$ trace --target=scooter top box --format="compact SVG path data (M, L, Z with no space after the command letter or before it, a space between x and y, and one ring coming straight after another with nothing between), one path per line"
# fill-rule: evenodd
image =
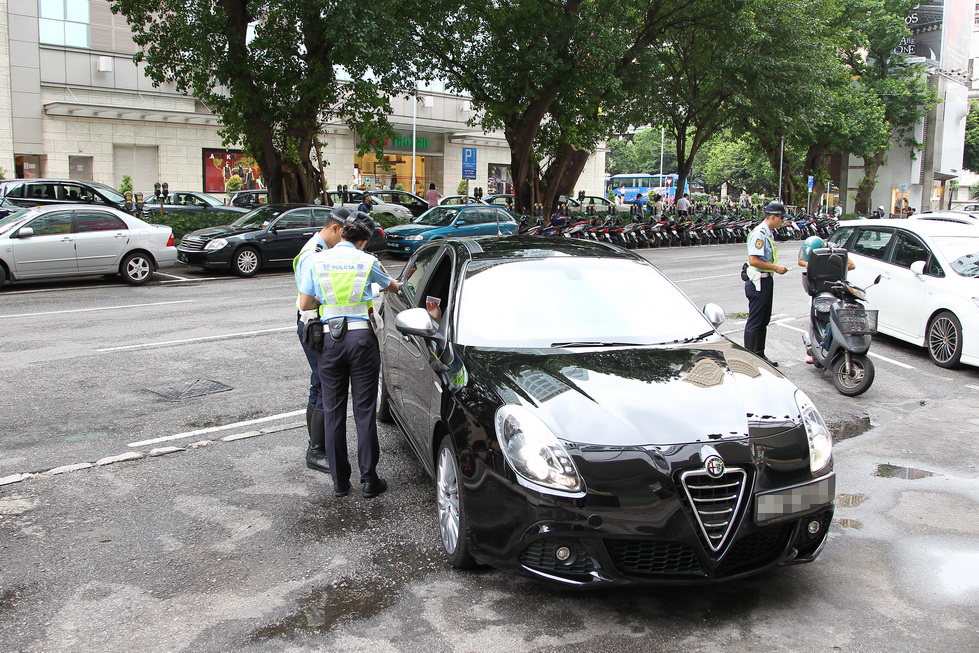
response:
M808 262L807 273L810 295L814 295L828 291L834 282L845 280L848 266L848 253L844 248L819 248L811 251Z

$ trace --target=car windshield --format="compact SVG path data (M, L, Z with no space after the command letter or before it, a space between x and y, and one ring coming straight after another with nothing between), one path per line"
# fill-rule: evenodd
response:
M431 209L414 220L415 224L440 227L449 225L454 221L461 209L459 207L439 206Z
M522 261L504 261L470 270L464 282L458 306L457 340L460 344L491 347L514 347L597 346L619 344L653 345L678 343L717 337L712 326L701 312L664 276L652 266L629 260L562 256Z
M106 185L94 182L85 182L98 191L109 200L115 203L125 203L125 197L120 192L113 188Z
M206 194L200 194L195 196L197 197L205 202L209 206L221 206L222 202L211 196Z
M975 237L937 237L933 238L937 247L945 257L954 271L962 277L979 278L979 236Z
M243 216L231 223L232 226L239 228L259 228L270 223L277 217L287 209L283 208L264 206L255 209L243 215Z
M37 209L23 209L0 219L0 235L5 233L16 227L27 219L33 216Z

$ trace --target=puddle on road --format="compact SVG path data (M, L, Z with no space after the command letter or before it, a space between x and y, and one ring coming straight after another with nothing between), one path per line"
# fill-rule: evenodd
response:
M386 503L372 501L366 504L352 496L357 490L352 490L352 495L345 498L330 497L322 501L308 503L308 512L299 516L290 530L293 535L302 539L311 538L318 541L328 537L345 536L354 533L360 533L378 524L386 523L390 509Z
M967 594L979 588L979 553L960 551L934 551L935 556L940 560L937 577L945 590L952 595Z
M872 428L871 419L867 414L863 416L829 423L828 426L833 436L834 441L838 442L847 439L861 435Z
M911 480L937 476L942 476L942 474L932 472L920 469L892 465L890 464L879 464L873 475L878 477L889 478L897 478Z
M109 437L109 432L88 432L86 433L81 433L69 435L63 438L64 441L69 442L82 442L93 441Z
M859 530L863 528L863 525L861 521L850 519L837 519L836 521L840 527L845 528L849 528Z
M10 588L4 588L0 589L0 615L11 612L17 607L17 599L22 599L27 588L24 586L18 586Z
M835 499L836 506L849 508L858 506L868 499L868 496L863 494L838 494Z

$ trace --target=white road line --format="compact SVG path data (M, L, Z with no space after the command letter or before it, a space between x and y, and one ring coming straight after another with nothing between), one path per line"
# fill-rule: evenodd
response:
M186 339L169 341L165 341L124 346L99 349L94 350L97 352L110 352L143 348L150 348L212 340L227 339L245 336L286 331L290 330L295 331L295 326L285 327L253 331Z
M968 384L967 383L965 387L976 390L979 390L979 386Z
M236 428L299 415L306 413L306 408L300 410L229 424L201 429L137 442L129 443L128 447L137 447L155 444L162 442L193 437L204 434Z
M898 366L907 369L916 369L914 366L908 365L887 357L881 355L870 351L868 355L873 357ZM785 323L788 320L781 320L773 324L796 331L807 335L808 331ZM787 318L791 320L795 318Z
M20 314L0 315L0 318L28 317L50 315L57 315L69 313L73 313L88 312L106 310L114 310L152 306L168 305L186 303L190 303L195 300L178 300L176 301L162 302L103 307L65 310Z
M188 278L180 277L181 276L165 273L157 272L158 275L163 276L170 277L174 279L183 280L189 280Z
M675 279L671 280L677 283L691 281L698 281L712 279L730 277L740 276L740 273L735 273L731 274L727 274L712 276L692 278L690 279Z
M213 277L208 278L177 278L177 279L161 281L160 283L163 284L178 283L203 281L218 280L224 279L225 278Z

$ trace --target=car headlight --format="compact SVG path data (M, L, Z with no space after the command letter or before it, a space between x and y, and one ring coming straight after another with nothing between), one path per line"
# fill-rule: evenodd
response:
M203 249L206 251L216 251L226 247L228 243L226 239L222 238L218 238L208 242Z
M819 472L829 464L832 454L832 436L823 418L810 399L802 390L797 390L795 396L796 402L801 414L808 440L810 464L810 468L813 473Z
M529 484L534 489L554 494L583 496L584 483L567 451L550 429L527 408L515 405L505 405L497 410L495 419L496 429L506 460L515 471L522 485Z
M416 235L410 235L405 237L404 240L409 241L419 241L423 240L423 236L419 234L414 234Z

